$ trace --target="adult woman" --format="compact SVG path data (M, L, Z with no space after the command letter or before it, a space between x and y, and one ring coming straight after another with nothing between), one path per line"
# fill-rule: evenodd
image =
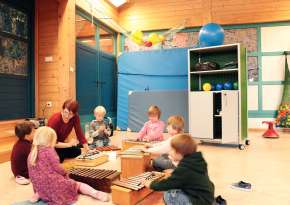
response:
M79 141L83 146L85 152L87 152L89 149L87 142L81 128L80 119L78 112L79 107L79 103L75 100L69 100L65 101L62 107L62 111L54 114L49 118L48 122L48 126L54 129L57 135L57 139L56 150L60 158L60 163L66 158L73 158L81 154L81 149L77 146ZM66 138L68 137L74 127L78 140L72 138L69 142L65 142Z

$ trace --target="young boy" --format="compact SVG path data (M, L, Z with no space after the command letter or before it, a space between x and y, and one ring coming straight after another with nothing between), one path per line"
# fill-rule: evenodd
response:
M167 129L169 136L169 138L161 142L151 145L151 147L143 149L144 152L148 152L154 155L160 155L160 156L154 159L152 164L153 168L157 171L162 171L168 169L174 169L175 167L171 160L168 158L168 154L170 150L170 142L173 136L177 134L182 133L184 128L184 120L182 116L174 115L175 116L170 116L167 121Z
M94 111L95 120L93 120L90 124L90 132L89 130L90 138L94 139L93 140L93 141L90 145L91 149L92 148L103 146L108 146L110 141L109 137L112 136L112 131L110 126L112 123L110 118L105 118L106 112L105 108L102 106L97 106Z
M171 140L171 149L169 153L170 158L177 164L177 167L168 178L164 179L160 181L154 181L146 180L143 182L145 186L156 191L164 191L164 198L165 204L171 204L169 205L178 204L207 205L211 205L214 201L214 185L210 180L208 175L207 164L202 155L201 152L197 152L197 146L191 136L187 134L179 134L174 136Z
M19 138L17 142L14 145L12 150L11 159L11 169L15 177L16 183L23 185L29 184L30 183L29 178L27 164L27 159L31 149L33 137L33 135L32 131L34 127L34 123L27 121L19 123L15 127L15 133L18 138Z

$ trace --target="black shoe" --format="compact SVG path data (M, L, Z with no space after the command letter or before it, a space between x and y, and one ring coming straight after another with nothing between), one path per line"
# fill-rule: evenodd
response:
M215 205L227 205L227 203L225 199L223 199L221 195L220 195L216 197L215 200Z
M251 184L243 181L241 181L237 183L234 183L230 186L234 189L237 189L245 191L251 191Z

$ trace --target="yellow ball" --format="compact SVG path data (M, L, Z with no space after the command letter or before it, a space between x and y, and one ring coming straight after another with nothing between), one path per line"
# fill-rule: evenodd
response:
M203 90L206 91L210 91L211 89L212 88L210 83L204 83L203 86Z

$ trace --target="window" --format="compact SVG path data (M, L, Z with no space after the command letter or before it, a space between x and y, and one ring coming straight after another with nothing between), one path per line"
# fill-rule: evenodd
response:
M27 15L22 12L10 7L7 5L0 2L0 63L1 61L0 68L0 73L3 74L15 75L19 75L28 76L28 30Z
M87 45L95 47L96 45L96 37L95 39L96 33L96 26L86 19L78 15L76 15L76 38L83 43L87 44Z
M105 52L108 53L113 54L114 52L114 38L113 34L108 32L105 30L101 28L100 29L100 37L99 41L100 45L100 50Z
M76 14L76 39L81 42L90 46L94 47L99 50L113 55L115 54L115 48L114 50L115 42L115 33L108 28L102 25L97 21L95 19L92 23L92 21L88 20L90 18L85 18L84 19L83 14Z

